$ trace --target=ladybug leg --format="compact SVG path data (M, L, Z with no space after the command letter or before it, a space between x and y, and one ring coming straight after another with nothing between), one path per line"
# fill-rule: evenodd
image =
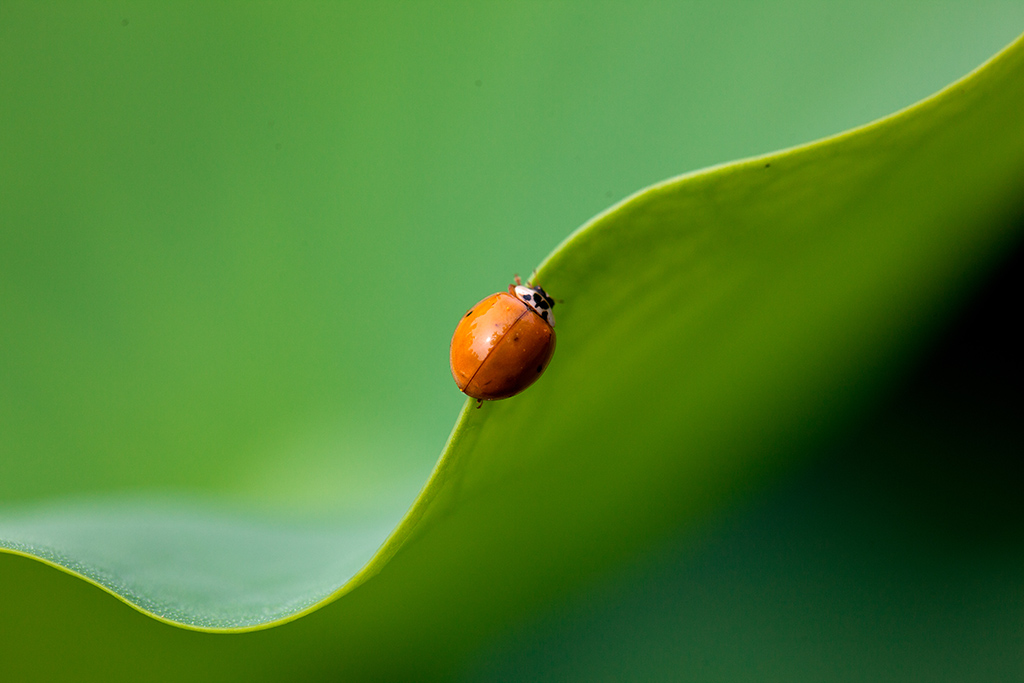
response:
M481 408L483 404L483 400L478 398L477 400L477 404L476 408L479 409Z

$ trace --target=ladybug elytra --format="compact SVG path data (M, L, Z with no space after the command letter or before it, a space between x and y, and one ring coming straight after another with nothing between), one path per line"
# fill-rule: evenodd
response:
M525 285L516 276L514 285L510 285L507 292L499 292L485 298L468 311L457 326L451 342L451 369L459 389L479 402L507 398L524 390L536 381L547 366L555 347L553 307L556 302L540 287Z

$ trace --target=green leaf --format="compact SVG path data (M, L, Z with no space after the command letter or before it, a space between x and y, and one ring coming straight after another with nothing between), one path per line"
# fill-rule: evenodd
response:
M1016 680L1022 671L1019 645L1024 615L1024 506L1017 487L1024 474L1024 436L1019 425L1024 402L1019 395L1024 369L1017 360L1024 336L1007 312L1017 306L1024 288L1024 241L1018 238L966 304L910 365L909 371L872 400L866 411L806 450L812 462L717 517L703 529L679 533L584 589L554 601L474 655L469 680L507 680L509 671L527 681L650 681L695 680L831 680L839 670L847 680L886 680L899 670L910 680Z
M288 619L331 595L343 579L355 575L367 563L397 520L372 516L368 507L363 517L335 518L330 524L289 521L284 514L273 520L250 510L249 514L197 500L164 499L154 495L132 499L109 498L89 501L66 501L3 516L0 526L2 548L60 567L103 587L148 614L173 623L207 629L239 629Z
M1006 219L1024 172L1024 51L1020 42L973 75L915 107L864 128L812 145L684 176L640 192L584 226L553 253L535 279L560 297L558 356L544 380L524 396L475 409L470 400L428 485L398 528L361 574L359 570L389 528L385 521L334 520L334 525L260 525L245 517L231 519L182 502L102 500L4 516L3 547L45 560L93 581L155 617L195 628L233 629L273 625L382 571L388 562L413 563L425 580L454 582L470 595L500 584L517 601L546 592L628 553L687 519L695 518L790 457L776 450L802 431L815 434L802 420L810 413L825 421L879 378L873 366L887 362L926 328L963 275L980 267L1006 238Z
M536 279L558 298L558 349L547 375L521 397L476 408L468 401L430 480L401 522L395 523L406 499L357 498L321 509L309 488L288 514L224 496L124 496L109 492L46 504L10 504L0 515L0 546L83 576L158 619L201 630L249 630L296 622L220 646L191 641L198 663L223 658L238 676L272 659L280 666L320 647L368 654L352 667L388 672L388 654L377 640L406 643L408 660L438 671L450 653L474 644L446 642L453 623L493 631L496 614L510 620L677 529L690 527L799 457L801 448L863 401L946 313L948 305L1012 237L1024 182L1024 42L1019 41L975 73L907 111L822 142L683 176L649 188L605 212L570 237L539 267ZM89 602L73 585L63 583L54 595L29 595L25 608L58 613L63 600ZM162 636L131 617L104 627L113 639L124 624L144 643ZM14 578L37 570L18 565Z

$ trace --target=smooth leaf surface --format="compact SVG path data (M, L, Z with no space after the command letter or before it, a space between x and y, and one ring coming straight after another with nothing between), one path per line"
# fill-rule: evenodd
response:
M1024 675L1020 646L1024 632L1024 505L1016 485L1024 477L1021 386L1024 368L1017 360L1024 333L1007 315L1024 293L1024 215L1013 250L1000 256L994 269L953 320L863 414L808 449L809 466L770 485L700 529L678 534L575 595L561 596L477 654L469 681L522 680L538 681L807 680L888 680L894 676L915 681L1018 680Z
M80 475L99 496L7 506L0 517L0 536L8 549L52 562L86 577L159 618L201 629L250 629L304 616L286 627L220 640L167 628L135 613L92 624L86 615L104 609L75 577L38 578L52 569L13 562L8 585L53 586L44 593L11 596L12 610L69 615L48 628L106 666L180 670L185 651L190 665L252 678L286 671L311 678L345 669L378 674L437 673L485 634L670 532L693 525L799 456L801 444L844 416L932 326L950 298L972 279L1013 230L1007 219L1022 188L1022 57L1019 43L985 69L911 111L823 143L702 172L652 187L595 219L553 253L537 278L559 298L559 350L552 368L539 384L514 401L465 410L428 486L378 553L373 554L414 496L416 476L368 477L351 463L329 470L338 443L330 437L283 448L278 465L228 458L211 472L195 466L217 448L199 432L184 434L133 405L134 383L190 371L190 358L175 345L226 315L252 327L254 338L300 357L310 350L286 335L262 337L256 324L265 309L204 304L197 287L195 311L182 305L186 331L159 343L169 329L158 323L140 330L85 297L63 301L69 321L96 314L125 333L108 349L103 334L49 335L60 326L14 304L48 351L74 354L73 340L104 361L37 368L31 362L4 366L14 385L31 398L10 415L28 414L48 396L92 408L39 440L42 445L86 443L89 432L120 434L106 449L124 459L123 471L106 461ZM105 475L137 483L135 428L188 459L179 470L162 460L153 480L220 492L213 496L130 496L103 490ZM235 349L215 334L210 337L222 385L263 376L255 348ZM229 268L252 273L269 305L288 309L290 302L261 279L288 232L284 230ZM280 386L280 407L300 413L305 404L280 368L272 368L266 385L247 384L234 392L256 396ZM129 369L96 396L60 394L59 369L75 370L83 388L123 362ZM157 288L119 302L134 312L173 299L162 288L190 282L156 278ZM195 415L215 405L217 394L197 395L187 380L166 403L167 413L196 396ZM264 509L224 481L276 483ZM129 232L109 240L115 251L124 237L156 255L186 248ZM102 293L135 294L99 276L109 264L100 259L80 274ZM130 344L155 340L170 362L153 368ZM226 252L196 231L202 253L197 272L217 264ZM396 454L410 449L401 430L375 438ZM102 231L70 248L106 256ZM351 313L363 320L377 312L353 300ZM296 327L317 324L303 308L295 314ZM329 330L340 338L350 329L340 323ZM112 395L122 412L105 412ZM58 283L42 297L61 298ZM374 248L371 237L351 251ZM174 261L137 264L168 268Z
M42 560L95 582L148 614L173 622L201 628L241 628L286 619L328 597L339 587L339 577L354 576L368 561L398 520L383 518L335 518L329 525L245 515L193 500L163 500L152 496L136 499L79 502L69 501L5 516L0 525L3 548Z
M669 181L632 197L586 226L559 248L538 273L537 280L562 297L559 358L544 381L522 398L465 411L433 478L396 534L369 566L372 575L410 540L422 543L428 554L415 560L433 568L457 563L475 568L471 591L505 583L513 596L545 591L592 565L600 566L688 517L698 517L735 487L787 459L773 450L800 429L800 419L816 404L837 411L850 396L835 389L864 386L863 369L897 352L929 318L957 273L977 267L1000 240L1009 200L1020 187L1024 133L1018 113L1023 97L1020 43L974 75L908 112L826 142ZM388 527L376 522L365 528L344 523L325 532L290 528L251 528L166 503L98 503L4 519L4 547L58 564L94 581L159 618L201 628L244 628L272 623L310 606L353 575ZM261 557L295 558L290 567L255 563Z

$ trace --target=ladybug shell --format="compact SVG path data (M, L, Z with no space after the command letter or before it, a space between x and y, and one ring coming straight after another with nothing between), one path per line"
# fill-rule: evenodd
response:
M521 392L538 379L550 360L555 347L555 334L552 326L520 299L508 293L499 292L484 299L467 312L456 328L451 345L451 369L459 389L472 398L490 400L506 398Z

